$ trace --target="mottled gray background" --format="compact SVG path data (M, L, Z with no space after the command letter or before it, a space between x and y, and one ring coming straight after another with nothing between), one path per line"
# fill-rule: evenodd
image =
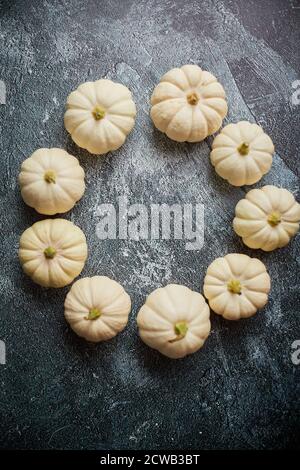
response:
M0 78L7 86L7 105L0 105L1 147L1 309L0 338L7 343L7 365L0 365L1 448L174 449L222 449L283 448L296 446L299 441L300 366L292 365L291 343L300 338L299 323L299 251L300 235L287 248L268 254L247 250L231 229L234 207L247 188L233 188L217 176L209 162L210 139L199 144L176 144L154 129L149 118L149 99L153 88L163 73L174 66L195 63L215 74L226 88L230 110L225 123L246 119L261 124L275 141L276 153L271 171L257 186L267 183L282 185L297 195L298 179L300 107L291 104L292 82L300 78L299 55L299 35L300 3L296 0L232 0L176 1L172 0L42 1L1 1L0 38ZM24 229L42 218L22 202L16 180L21 162L37 148L60 146L78 157L86 172L87 190L82 200L66 217L79 225L88 236L89 256L82 275L106 274L120 281L132 296L134 306L127 329L113 340L103 344L91 345L75 336L64 321L63 304L68 288L56 290L43 289L32 283L22 272L17 259L18 240ZM213 259L228 252L240 252L257 256L266 263L272 279L272 288L269 305L250 320L229 323L212 314L212 333L201 351L183 360L171 361L146 347L138 338L135 317L147 294L157 287L174 281L201 290L206 268ZM82 82L107 77L125 84L132 90L138 110L136 125L123 147L115 153L100 157L92 156L75 146L62 126L66 96ZM202 202L205 206L205 244L200 252L187 252L184 241L99 241L94 232L98 219L95 212L99 203L115 202L119 195L127 195L131 202Z

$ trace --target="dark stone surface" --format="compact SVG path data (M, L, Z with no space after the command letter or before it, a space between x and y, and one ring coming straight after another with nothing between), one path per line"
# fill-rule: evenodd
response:
M154 130L149 117L149 97L160 76L171 67L194 62L216 74L226 89L230 109L226 122L248 119L260 123L274 140L277 151L271 171L257 186L267 183L282 185L297 194L298 187L300 107L292 104L292 83L299 78L299 19L300 5L298 1L218 0L190 1L145 0L139 1L11 1L0 1L0 78L7 87L7 104L0 106L1 152L1 305L0 338L6 342L7 364L0 366L0 446L4 448L171 449L238 449L295 447L299 441L299 389L300 367L291 362L291 344L300 337L299 324L299 235L284 249L268 254L248 250L230 229L235 205L247 188L232 188L217 176L208 162L210 140L196 145L176 144ZM82 275L106 274L120 281L132 297L134 307L127 328L118 337L104 344L91 345L75 336L64 322L63 304L68 288L58 290L38 288L22 272L17 259L18 240L24 229L43 217L26 207L20 196L17 177L21 162L37 148L60 146L77 156L86 171L87 190L82 200L66 217L79 225L87 234L89 257ZM201 351L183 360L171 361L143 345L137 335L135 317L147 294L157 287L170 282L182 283L196 290L201 289L206 268L214 258L229 252L240 252L256 256L266 263L272 279L271 299L265 309L247 321L227 322L212 314L212 333ZM68 94L82 82L107 77L126 84L132 90L138 109L137 122L125 145L118 152L97 158L75 147L63 126L64 105ZM186 251L184 241L99 241L96 235L96 211L98 203L115 201L124 194L132 202L202 202L205 206L205 244L201 251Z

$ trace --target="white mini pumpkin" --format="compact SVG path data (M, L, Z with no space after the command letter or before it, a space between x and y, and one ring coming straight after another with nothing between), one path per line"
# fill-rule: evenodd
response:
M263 307L267 302L270 289L270 278L263 263L259 260L243 254L229 254L224 257L218 258L211 263L207 270L206 276L204 280L204 294L207 299L212 310L226 319L233 320L250 317L255 314L257 310Z
M212 134L220 128L223 120L227 113L227 104L225 98L225 92L222 86L212 74L203 70L197 65L189 64L191 65L185 65L180 68L174 68L165 74L161 79L159 84L155 88L151 98L151 117L157 129L163 132L170 138L179 142L198 142L204 140L207 136Z
M89 341L98 342L107 340L115 336L125 328L131 308L131 301L129 296L121 285L117 282L105 276L96 276L89 278L83 278L75 282L66 297L65 302L65 318L75 333Z
M296 234L299 229L300 215L300 204L296 202L294 196L288 190L271 185L267 185L259 189L253 189L247 193L245 199L240 200L237 204L235 210L235 217L233 223L233 227L236 233L242 237L244 244L251 248L258 249L260 248L265 251L270 251L287 245L292 237Z
M87 257L87 246L85 236L81 229L69 221L62 219L47 219L35 223L29 228L24 231L20 239L19 258L24 271L36 283L46 287L62 287L72 282L75 277L79 275L83 268Z
M84 175L84 171L75 157L69 154L64 150L57 148L42 148L37 150L27 159L22 164L19 176L19 181L22 195L24 202L41 214L52 215L69 211L82 196L85 190Z
M195 352L202 347L210 331L209 309L202 295L193 291L186 287L181 285L170 284L163 288L159 288L153 291L147 298L145 303L140 310L137 317L137 322L141 339L149 346L170 358L178 359Z
M136 106L132 99L132 94L126 86L106 79L102 79L94 82L87 82L82 84L68 96L64 119L65 127L76 144L94 154L103 154L117 149L124 143L127 136L133 128L136 114Z
M235 186L250 185L258 181L269 171L272 164L272 158L274 151L274 146L270 137L264 133L263 129L259 126L246 121L242 121L235 124L230 124L224 127L219 134L214 139L210 156L211 161L217 173L231 184Z

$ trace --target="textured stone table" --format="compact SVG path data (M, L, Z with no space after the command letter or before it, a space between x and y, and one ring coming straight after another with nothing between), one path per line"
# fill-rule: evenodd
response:
M0 1L0 78L6 85L6 105L0 105L1 151L1 305L0 338L6 345L6 365L0 365L0 444L2 448L173 449L279 448L294 447L299 440L299 389L300 367L291 362L292 342L300 338L299 295L299 235L287 248L268 254L248 250L230 228L235 205L248 188L233 188L217 176L209 162L210 139L197 145L177 144L153 129L149 116L149 99L153 88L163 73L174 66L196 63L213 72L225 86L229 102L228 122L247 119L262 125L275 141L276 153L271 171L257 186L270 183L284 186L297 195L298 186L300 105L292 104L292 83L299 78L299 1L217 0L191 1L142 0L10 2ZM86 172L87 190L81 202L64 217L77 223L87 234L89 257L82 275L104 274L119 280L132 296L134 306L127 329L112 341L96 345L88 344L74 335L63 319L63 304L68 288L56 290L38 288L23 274L17 259L18 240L24 228L43 218L22 203L17 182L20 163L37 148L61 146L79 158ZM186 359L174 362L147 348L138 338L135 317L147 294L156 287L172 282L181 283L197 290L201 289L206 268L213 259L229 252L241 252L259 257L267 266L273 281L269 304L251 320L229 323L212 314L212 332L203 349ZM92 156L74 145L63 127L64 105L68 94L82 82L107 77L125 84L132 90L138 108L137 125L120 151L101 157ZM97 208L100 203L116 203L118 196L127 196L130 203L203 203L205 207L205 242L201 251L185 251L185 241L121 240L101 241L96 237Z

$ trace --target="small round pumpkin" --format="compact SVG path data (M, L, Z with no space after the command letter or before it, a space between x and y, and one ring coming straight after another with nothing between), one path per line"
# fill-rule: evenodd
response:
M117 282L105 276L95 276L90 278L86 277L75 282L72 286L70 291L67 295L65 301L65 318L75 333L89 341L96 342L104 341L112 338L125 328L131 308L131 301L129 296L121 285Z
M21 194L25 203L41 214L52 215L69 211L82 196L85 190L84 175L84 171L76 158L62 149L56 148L42 148L37 150L27 159L22 164L19 176L19 182L21 190Z
M236 320L253 316L257 310L263 307L267 302L270 289L270 278L263 263L259 260L255 258L251 258L247 255L234 253L218 258L211 263L207 270L206 276L204 280L204 295L208 299L210 307L213 311L228 320Z
M225 92L222 86L212 74L203 70L197 65L189 64L191 65L185 65L180 68L174 68L164 75L154 90L151 99L151 117L157 129L163 132L171 139L180 142L197 142L201 141L218 130L222 126L222 121L227 113L227 104L225 98Z
M250 185L258 181L269 171L272 164L272 158L274 151L274 146L270 137L266 134L260 126L246 121L242 121L235 124L230 124L224 127L218 135L214 139L210 156L211 161L217 173L231 184L235 186Z
M88 150L91 154L103 154L118 149L125 141L127 136L133 128L136 114L136 107L132 99L132 94L126 86L106 79L102 79L94 82L87 82L82 84L68 96L64 121L66 130L70 133L73 140L78 146Z
M69 221L62 219L47 219L35 223L29 228L24 231L20 239L19 258L24 271L33 281L42 286L49 287L62 287L72 282L74 278L78 276L83 269L87 256L87 246L85 236L81 229Z
M235 210L235 217L233 221L233 227L236 233L242 237L244 244L251 248L269 251L282 247L288 244L290 240L299 230L300 214L300 204L296 202L294 196L286 189L270 185L257 189L250 190L246 195L245 199L240 200L237 204Z
M181 285L171 284L163 288L159 288L153 291L147 298L145 303L140 310L137 317L137 322L141 339L149 346L170 358L178 359L195 352L202 347L210 331L209 308L201 294Z

